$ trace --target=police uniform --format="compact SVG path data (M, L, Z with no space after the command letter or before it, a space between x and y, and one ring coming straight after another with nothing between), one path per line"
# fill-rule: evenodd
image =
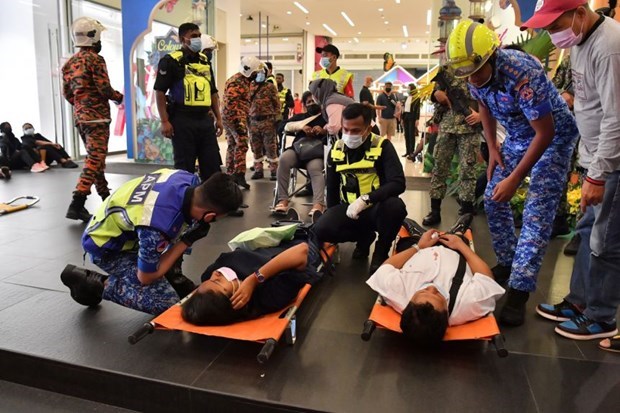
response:
M226 81L222 102L222 119L226 134L227 142L226 165L228 174L245 174L246 170L246 156L248 149L248 116L250 109L250 88L251 80L238 72Z
M256 172L263 172L263 160L268 161L271 174L275 176L278 164L276 129L278 118L281 114L277 90L273 83L265 81L266 82L252 82L250 91L251 95L251 103L249 117L250 141L251 147L254 157L254 166Z
M328 73L326 69L319 70L314 72L312 76L312 80L323 79L329 79L333 80L336 84L336 89L338 93L344 94L352 98L354 97L352 86L350 86L350 91L346 90L347 86L353 81L353 74L344 69L343 69L338 66L332 74Z
M475 168L480 137L480 126L470 126L465 120L465 115L454 110L439 106L439 112L443 114L439 120L439 136L433 152L434 164L432 172L430 188L430 198L440 200L445 198L447 186L446 182L449 176L453 157L458 151L459 167L459 189L458 194L460 201L471 205L475 200L475 191L476 181ZM462 90L464 95L468 98L466 102L461 102L462 106L471 107L472 101L465 81L457 78L445 70L445 77L451 88L457 88ZM435 91L440 90L448 92L436 82Z
M329 153L326 184L327 190L327 209L321 218L313 225L313 230L319 242L357 242L360 249L367 251L375 238L375 230L379 234L374 254L384 254L387 258L387 253L407 213L405 204L398 196L405 191L405 176L395 148L390 141L372 133L359 148L351 149L345 146L342 140L337 140ZM370 207L361 212L357 221L347 217L346 212L349 205L362 195L367 195Z
M496 167L485 191L485 210L487 214L494 248L499 265L512 266L509 285L512 289L528 292L535 291L537 277L550 236L555 213L564 184L578 133L575 121L566 104L560 96L538 61L521 51L499 49L495 52L494 75L489 85L479 88L470 85L471 94L484 105L506 130L506 138L501 148L501 155L506 169ZM523 225L519 239L515 234L513 217L509 202L500 203L492 200L493 191L498 183L509 176L521 160L536 135L529 122L540 118L552 113L555 129L555 135L550 145L530 171L530 184L523 214Z
M160 257L190 223L189 209L191 201L191 189L199 184L198 177L183 170L161 169L142 177L136 178L126 183L113 193L95 214L82 236L82 247L89 254L93 263L109 274L102 298L127 307L152 314L159 314L178 302L179 296L164 276L148 285L142 285L137 276L138 270L149 272L157 271Z
M212 95L217 94L213 72L206 56L201 53L194 54L182 50L178 50L165 56L160 60L154 90L168 93L169 101L167 107L169 119L174 129L172 140L174 155L174 167L194 173L196 160L198 159L201 180L206 180L214 173L219 172L221 163L215 128L213 120L209 113L211 106Z
M277 85L278 91L278 97L281 107L282 115L282 120L287 120L289 117L289 110L294 108L294 101L290 90L282 85Z

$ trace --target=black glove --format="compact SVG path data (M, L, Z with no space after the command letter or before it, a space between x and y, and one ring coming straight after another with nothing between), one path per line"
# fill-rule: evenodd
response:
M186 230L182 235L180 239L183 242L190 247L195 242L207 236L209 232L210 228L210 224L203 221L199 221Z

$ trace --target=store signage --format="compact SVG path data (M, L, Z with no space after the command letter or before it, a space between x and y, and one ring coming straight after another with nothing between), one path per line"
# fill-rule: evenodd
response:
M166 35L162 37L155 37L155 43L157 51L163 54L167 54L177 50L181 49L182 45L179 41L177 31L171 28Z

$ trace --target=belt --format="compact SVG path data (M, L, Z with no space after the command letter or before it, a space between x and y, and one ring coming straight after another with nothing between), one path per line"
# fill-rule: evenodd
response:
M250 119L254 121L261 121L270 119L275 118L275 115L260 115L256 116L251 116Z

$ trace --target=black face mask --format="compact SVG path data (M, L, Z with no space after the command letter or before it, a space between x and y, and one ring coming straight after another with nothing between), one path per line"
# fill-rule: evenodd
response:
M99 53L100 53L102 49L102 45L101 41L97 41L99 42L93 44L92 47L94 52L98 54Z
M393 88L385 88L385 92L388 93L390 93L392 89Z
M204 53L210 62L212 60L213 54L213 50L206 50Z
M319 114L321 112L321 108L320 105L314 103L306 106L307 113L311 115L312 116Z

